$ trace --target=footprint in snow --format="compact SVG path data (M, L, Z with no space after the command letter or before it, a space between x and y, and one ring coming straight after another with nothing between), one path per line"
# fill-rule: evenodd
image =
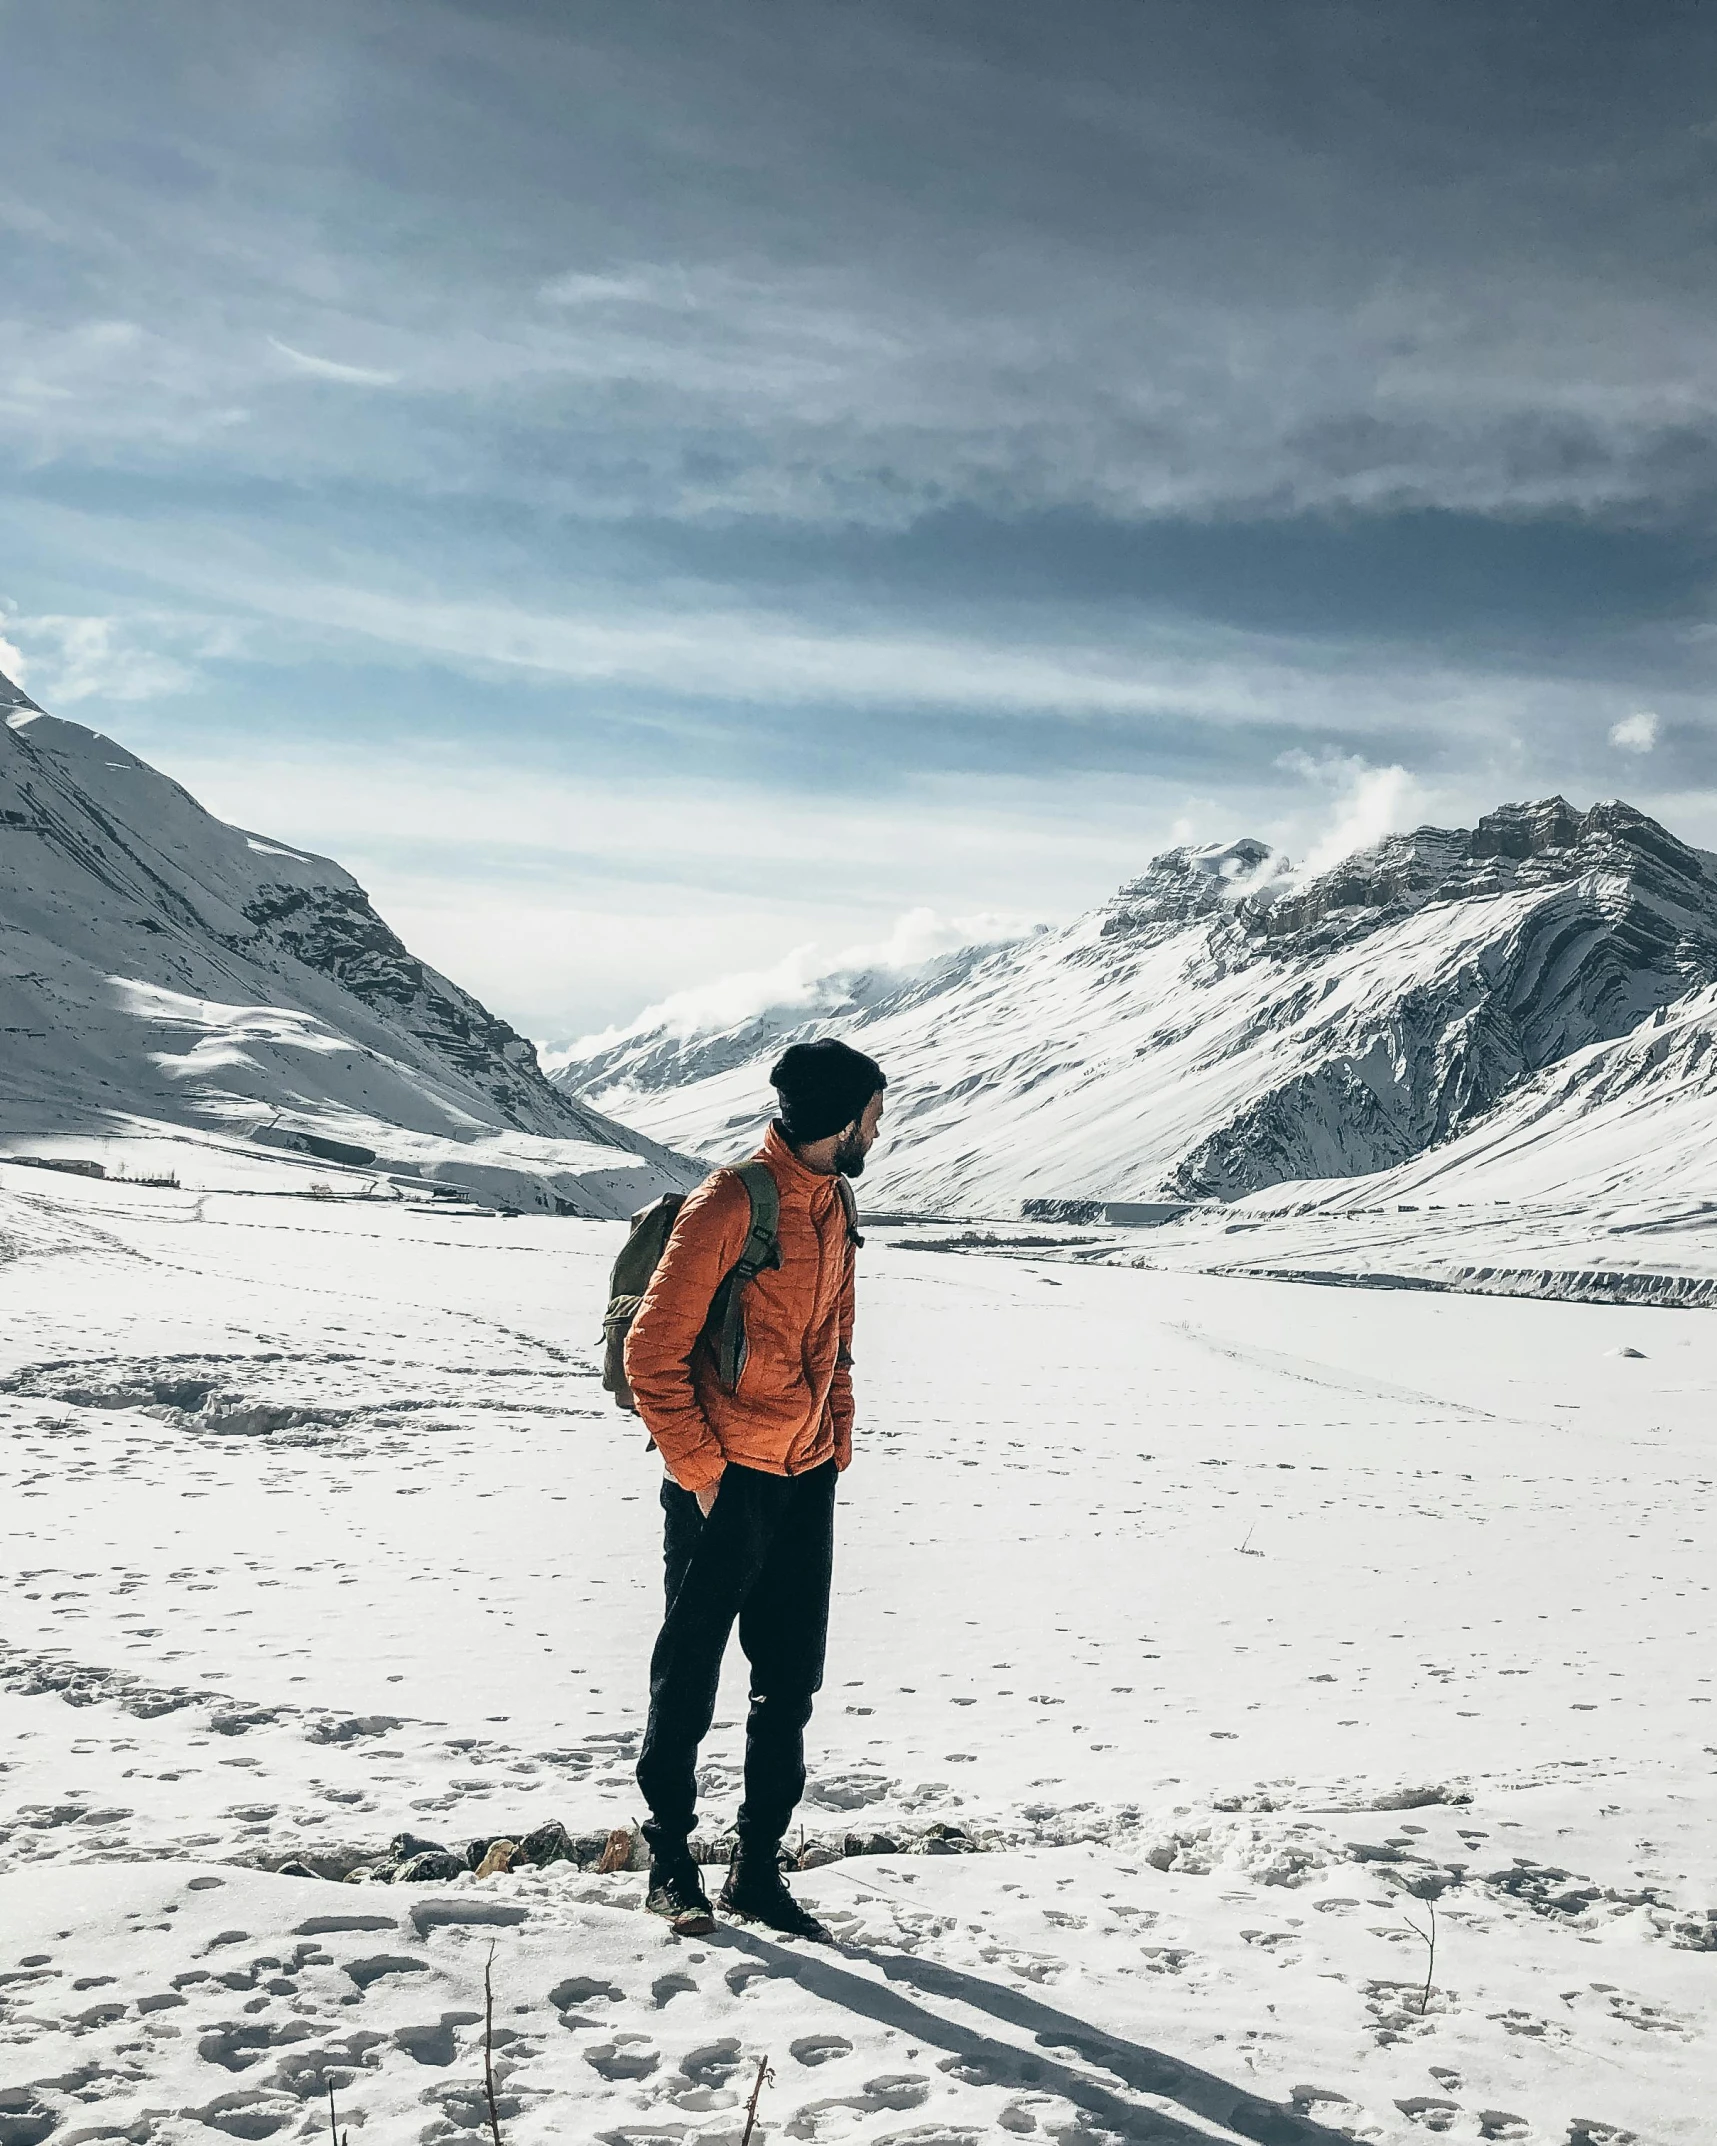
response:
M420 2064L435 2067L448 2067L459 2054L456 2030L461 2027L477 2024L483 2016L475 2011L454 2011L441 2014L438 2022L398 2028L393 2035L393 2043Z
M852 2053L853 2044L838 2034L826 2033L802 2037L790 2043L790 2055L800 2064L813 2067Z
M667 2084L666 2095L679 2107L697 2114L736 2106L739 2096L728 2084L747 2066L738 2041L732 2038L723 2039L688 2052L680 2063L680 2081Z
M604 2079L612 2082L641 2079L653 2073L661 2062L660 2054L645 2036L620 2034L611 2042L599 2045L585 2052L585 2061Z
M620 2002L624 1996L620 1988L607 1981L582 1977L574 1977L560 1983L548 1993L548 2002L562 2017L563 2025L581 2025L589 2022L567 2015L576 2013L576 2009L594 2002Z
M422 1974L430 1971L427 1962L403 1956L379 1955L344 1963L346 1973L360 1991L365 1991L376 1981L395 1975Z
M1451 2130L1461 2111L1460 2103L1445 2097L1420 2095L1397 2099L1395 2107L1415 2124L1428 2131L1439 2134Z
M881 2076L866 2082L858 2093L807 2102L788 2119L782 2128L787 2138L816 2139L824 2128L824 2119L833 2111L850 2111L862 2116L885 2112L898 2112L918 2108L928 2099L932 2083L923 2075L907 2073ZM935 2139L935 2132L916 2134L919 2140Z

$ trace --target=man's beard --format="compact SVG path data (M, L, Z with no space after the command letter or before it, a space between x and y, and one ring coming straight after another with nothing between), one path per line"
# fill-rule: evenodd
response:
M860 1177L865 1169L866 1151L861 1135L855 1131L844 1136L835 1151L833 1159L836 1172L850 1179Z

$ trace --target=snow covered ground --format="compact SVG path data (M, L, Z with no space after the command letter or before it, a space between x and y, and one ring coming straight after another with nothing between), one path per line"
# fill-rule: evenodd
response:
M1526 1202L1386 1199L1384 1185L1296 1187L1149 1230L1057 1232L1071 1247L1066 1256L1140 1268L1323 1282L1367 1288L1426 1288L1622 1305L1704 1309L1717 1303L1717 1203L1695 1185L1679 1198L1641 1198L1603 1209L1584 1197ZM977 1233L945 1228L913 1233L928 1242L990 1236L1004 1250L1038 1234L1016 1228ZM1291 1206L1286 1195L1320 1195Z
M843 1485L837 1610L804 1826L811 1846L957 1826L990 1853L844 1855L794 1880L838 1931L833 1952L780 1944L741 1926L681 1944L640 1913L641 1877L574 1868L398 1887L273 1875L288 1855L344 1870L405 1828L450 1845L560 1817L576 1835L637 1817L630 1767L659 1592L655 1467L596 1384L593 1337L616 1225L56 1179L0 1163L0 1397L5 1635L0 1661L0 2146L325 2136L327 2082L355 2141L460 2140L481 2132L483 1974L492 1949L497 2083L507 2141L737 2142L758 2060L769 2059L758 2138L945 2146L1016 2136L1148 2142L1487 2139L1593 2146L1709 2139L1717 1937L1717 1677L1708 1646L1717 1327L1702 1313L1329 1288L872 1243L862 1257L859 1460ZM707 1755L710 1831L732 1817L743 1690L736 1665Z

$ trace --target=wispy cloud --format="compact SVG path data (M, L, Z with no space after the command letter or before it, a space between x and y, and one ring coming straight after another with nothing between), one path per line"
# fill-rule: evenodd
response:
M738 10L727 35L651 44L646 10L621 70L630 98L569 127L603 73L599 39L543 40L484 24L484 97L441 109L436 66L463 42L456 10L424 11L422 66L378 68L365 35L389 0L356 0L349 45L308 18L296 56L308 72L333 71L389 152L390 184L341 137L338 100L283 108L277 83L240 69L228 112L198 110L168 14L135 83L157 139L196 137L197 186L163 185L152 168L69 167L48 103L24 113L4 219L31 251L30 300L0 337L0 435L24 452L123 462L169 438L233 472L331 472L435 495L454 475L496 497L582 511L897 523L957 499L1016 510L1071 505L1119 516L1434 509L1470 512L1688 512L1717 484L1717 365L1706 330L1710 274L1669 100L1630 106L1611 80L1565 102L1572 139L1536 144L1512 124L1484 136L1479 104L1509 99L1506 74L1423 116L1422 158L1406 170L1380 111L1306 149L1307 108L1275 107L1251 68L1230 76L1185 24L1133 81L1107 78L1099 38L1060 37L1029 93L1001 53L893 20L839 79L843 104L870 110L875 125L817 139L812 100L771 95L783 67L831 89L831 17L811 4L766 52ZM400 389L395 410L302 408L311 381ZM912 51L956 96L939 107L898 91ZM1605 168L1604 200L1577 205L1547 173ZM1652 246L1621 265L1612 233L1649 217ZM111 91L92 125L125 140L130 100ZM450 182L439 129L456 123L470 184ZM1415 37L1405 25L1396 66L1411 78Z
M973 946L996 944L1025 935L1037 920L1016 914L996 913L945 915L922 905L898 916L884 938L843 946L808 940L796 945L767 967L732 972L671 995L645 1008L631 1022L580 1039L547 1057L548 1069L634 1036L664 1031L681 1037L733 1027L769 1011L814 1013L822 1006L837 1004L855 977L878 972L900 977L924 967L938 955Z
M299 370L319 378L359 385L390 386L397 384L400 376L396 373L339 362L300 350L271 334L268 338L270 346Z
M1412 652L1374 651L1164 620L1139 620L1095 643L1078 635L1078 618L985 622L978 631L913 632L889 617L852 612L828 621L758 610L699 608L694 595L672 608L653 608L629 591L568 592L563 610L533 610L517 603L414 596L367 580L357 565L345 583L319 581L284 567L267 576L207 557L185 570L203 599L241 603L259 616L371 641L419 660L429 654L477 668L678 697L691 703L943 710L1005 718L1026 713L1375 732L1399 726L1440 725L1447 731L1495 732L1568 689L1553 673L1492 678Z

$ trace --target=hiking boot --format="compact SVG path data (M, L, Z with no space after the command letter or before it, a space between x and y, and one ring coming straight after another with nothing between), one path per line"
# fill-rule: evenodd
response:
M665 1919L677 1936L708 1936L717 1925L696 1864L687 1856L666 1861L652 1861L645 1904L647 1911Z
M737 1850L717 1902L724 1912L761 1924L781 1934L832 1944L832 1933L810 1911L794 1899L785 1882L773 1850L748 1849L742 1844Z

